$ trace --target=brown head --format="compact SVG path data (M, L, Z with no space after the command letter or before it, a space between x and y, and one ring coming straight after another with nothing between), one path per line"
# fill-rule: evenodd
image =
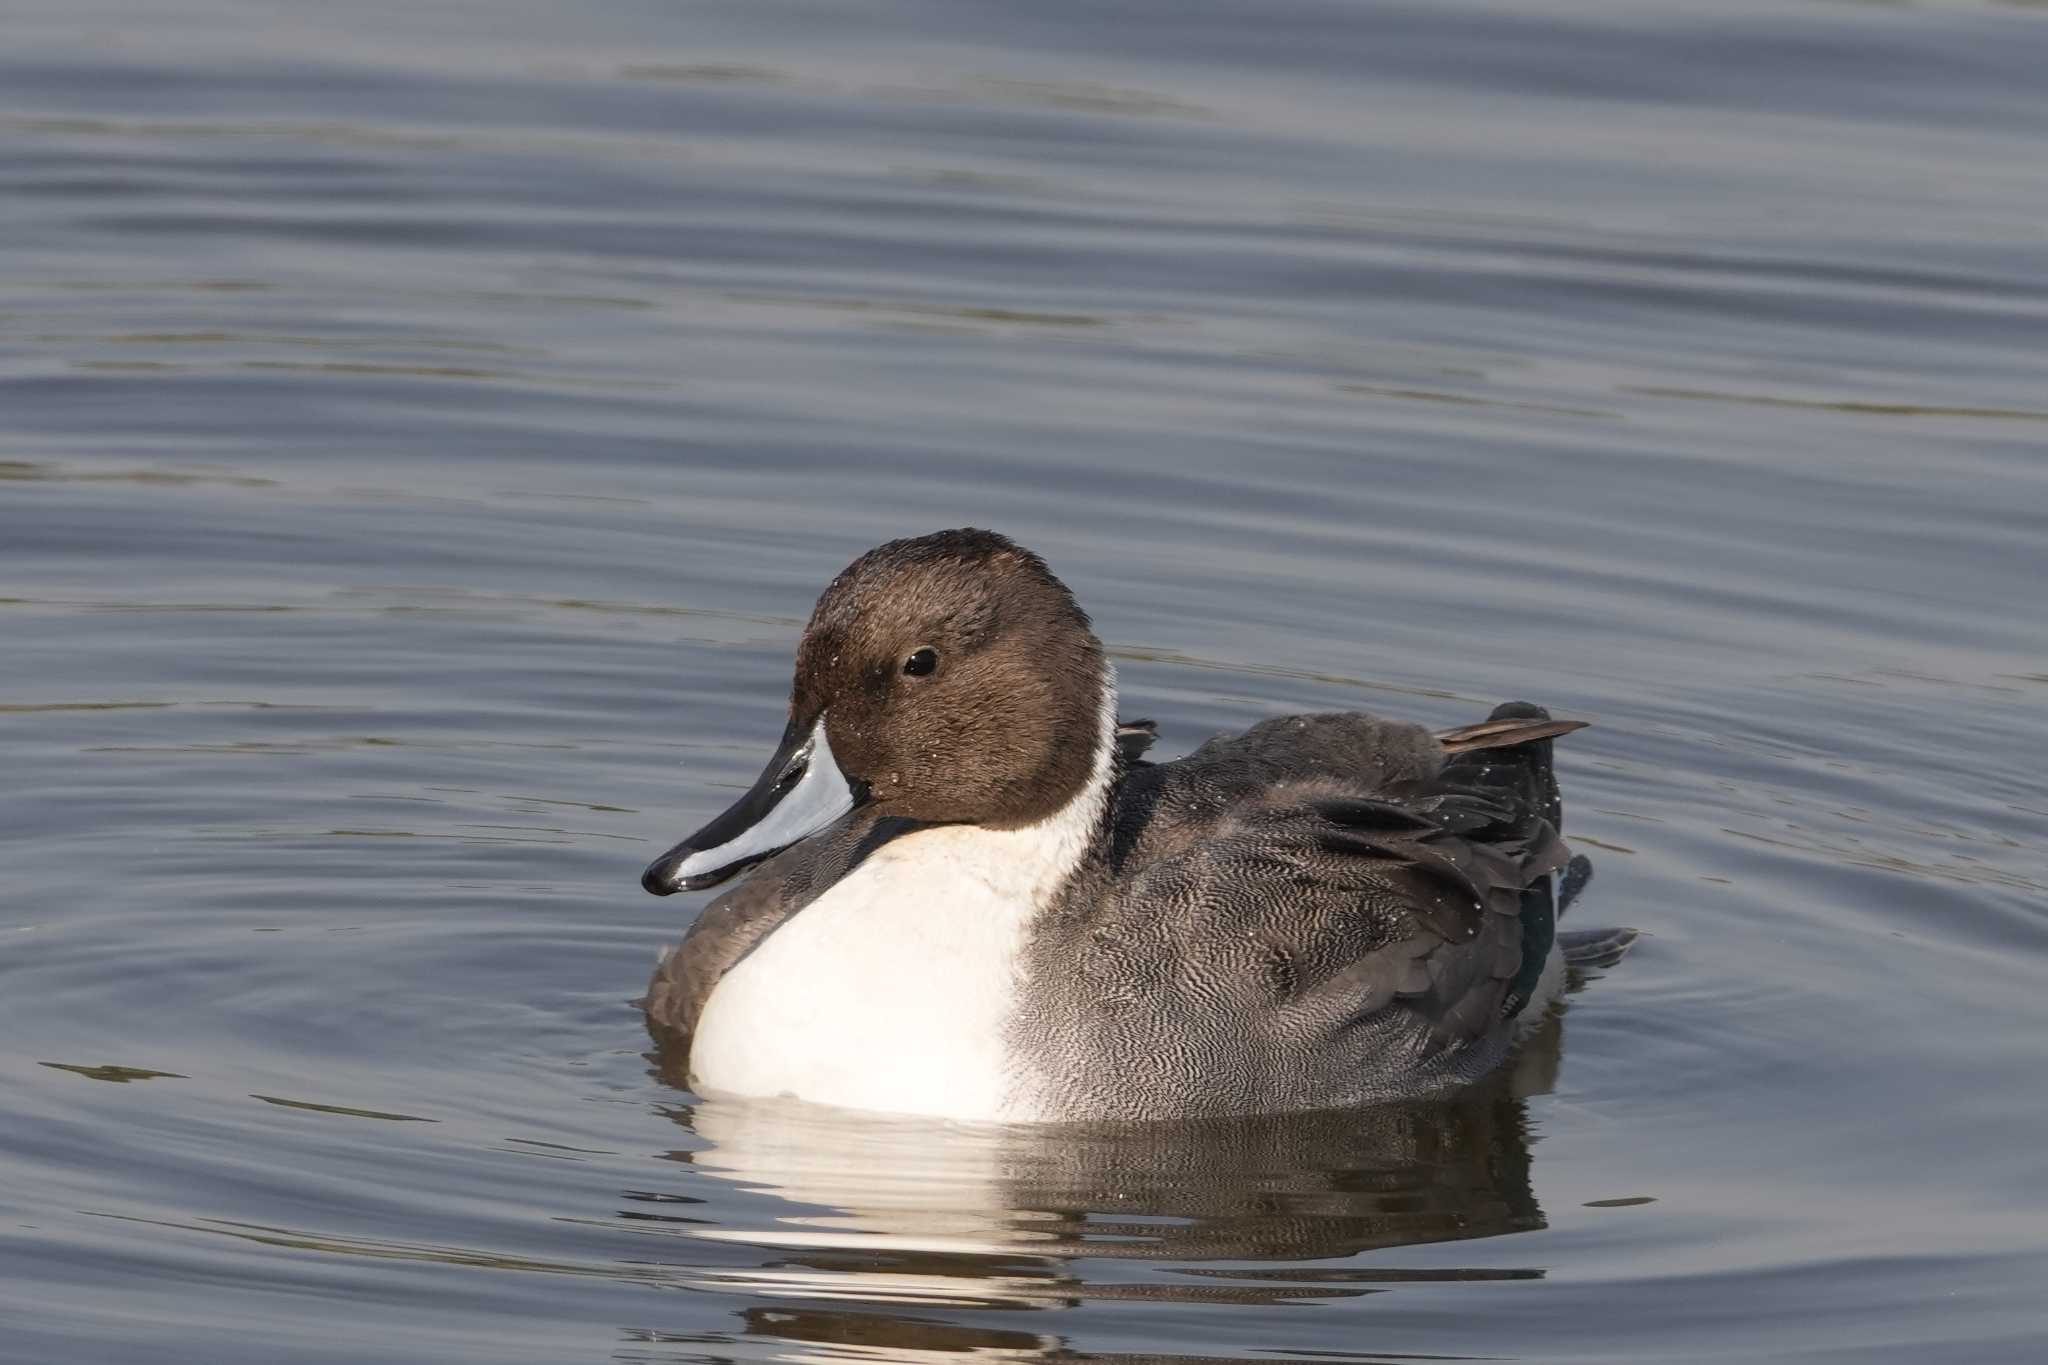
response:
M1095 771L1110 688L1105 658L1085 613L1039 557L992 531L956 530L887 543L855 560L822 594L798 646L787 729L759 783L730 810L649 866L642 885L658 894L708 886L832 823L856 805L873 804L879 814L930 823L968 823L1011 829L1048 818L1084 790Z

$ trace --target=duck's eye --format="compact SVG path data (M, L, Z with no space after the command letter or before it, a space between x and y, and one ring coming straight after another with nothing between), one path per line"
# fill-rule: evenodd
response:
M912 676L923 676L931 674L937 666L938 656L935 650L929 647L924 647L918 649L908 656L903 665L903 673Z

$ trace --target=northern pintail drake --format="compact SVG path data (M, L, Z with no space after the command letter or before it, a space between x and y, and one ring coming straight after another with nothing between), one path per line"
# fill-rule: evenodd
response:
M798 645L786 730L758 782L727 810L646 868L642 885L659 896L746 878L710 904L656 970L644 1008L657 1035L686 1046L691 1084L708 1095L783 1096L857 1109L990 1121L1143 1119L1329 1108L1430 1094L1480 1078L1497 1065L1560 976L1555 917L1589 868L1564 845L1550 739L1582 726L1512 702L1477 724L1442 733L1361 713L1284 716L1208 742L1176 762L1146 762L1149 724L1119 725L1112 669L1083 609L1037 555L990 531L957 530L890 542L858 558L823 592Z

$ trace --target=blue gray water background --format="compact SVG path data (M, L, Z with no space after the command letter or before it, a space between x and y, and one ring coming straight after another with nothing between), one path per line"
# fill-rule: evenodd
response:
M2048 858L2048 609L2048 12L2031 5L1484 3L601 3L12 0L0 52L0 1361L47 1363L912 1361L2015 1361L2048 1351ZM1085 1134L964 1131L705 1102L666 1083L629 1003L693 907L641 894L638 868L747 782L776 734L796 629L829 575L879 539L963 523L997 526L1045 553L1097 616L1134 715L1160 721L1165 752L1287 710L1360 707L1451 725L1517 696L1597 721L1561 757L1575 840L1600 866L1576 920L1645 931L1489 1093L1442 1105L1222 1128Z

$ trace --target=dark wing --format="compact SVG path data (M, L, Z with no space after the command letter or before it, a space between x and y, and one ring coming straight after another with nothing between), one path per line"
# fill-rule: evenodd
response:
M1548 895L1548 874L1564 865L1569 853L1546 819L1484 789L1439 788L1410 800L1330 794L1293 810L1276 810L1207 851L1203 896L1231 903L1237 928L1259 942L1285 988L1273 995L1280 1028L1347 1029L1384 1010L1400 1009L1424 1026L1437 1047L1453 1047L1485 1035L1520 1003L1511 997L1528 961L1525 948L1549 949L1547 922L1538 944L1530 944L1524 895L1532 888ZM1270 880L1284 866L1282 883Z
M1527 795L1480 786L1449 785L1462 775L1454 765L1439 789L1396 808L1429 824L1409 841L1347 839L1363 856L1396 859L1402 867L1420 861L1434 880L1448 888L1433 901L1413 873L1398 872L1412 912L1440 942L1425 954L1432 985L1414 1001L1442 1042L1453 1043L1484 1034L1494 1021L1518 1015L1531 999L1553 941L1557 911L1552 874L1565 869L1571 856L1536 791ZM1433 908L1439 904L1458 907L1464 912L1452 919ZM1323 813L1334 819L1353 817L1326 804Z
M1018 1035L1054 1078L1054 1103L1078 1112L1134 1117L1310 1108L1405 1096L1477 1075L1505 1048L1504 1006L1524 965L1523 887L1564 861L1562 844L1540 816L1496 845L1468 836L1506 833L1490 801L1437 790L1419 804L1331 791L1294 804L1255 809L1206 837L1125 869L1035 938L1028 973L1034 984Z
M1287 717L1205 746L1185 761L1137 769L1120 790L1114 853L1098 876L1075 885L1060 913L1035 935L1027 963L1032 998L1017 1035L1054 1077L1054 1098L1081 1112L1139 1117L1302 1108L1407 1096L1482 1074L1507 1047L1506 1018L1520 1008L1548 949L1554 924L1549 878L1570 856L1558 834L1543 722L1488 731L1489 746L1448 758L1440 741L1419 728L1356 715Z

